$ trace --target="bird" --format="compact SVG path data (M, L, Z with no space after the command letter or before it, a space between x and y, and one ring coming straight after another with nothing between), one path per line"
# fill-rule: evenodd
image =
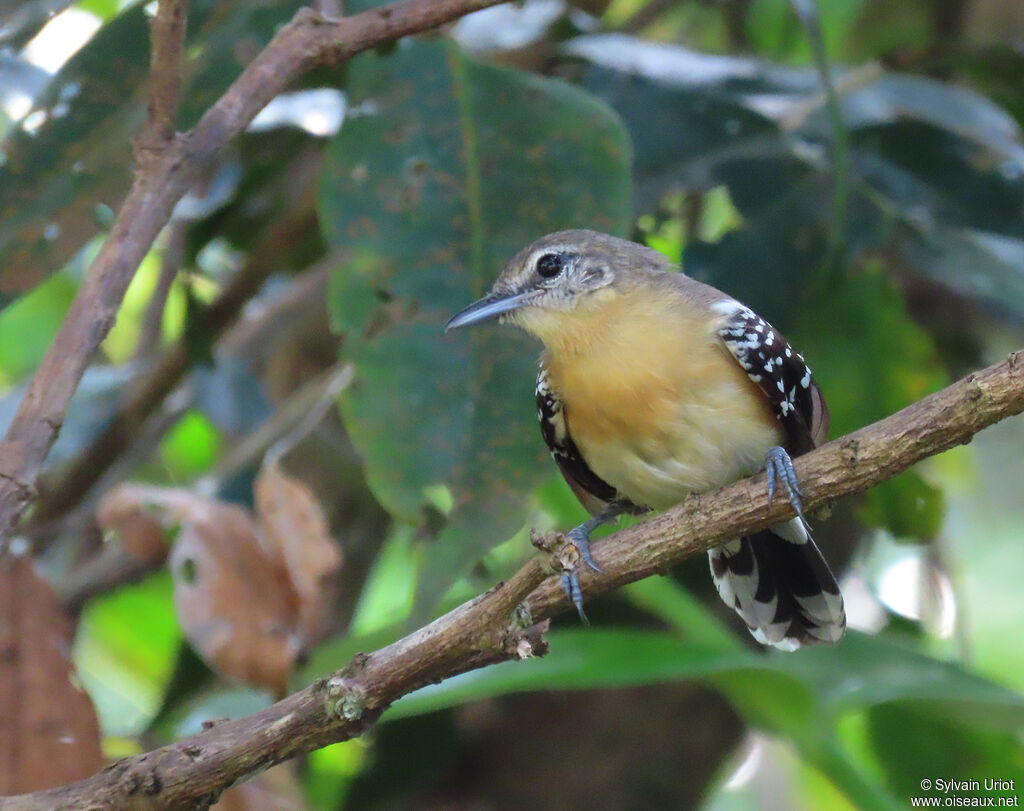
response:
M600 571L589 546L593 529L620 516L670 508L692 493L703 493L766 469L770 500L780 482L797 513L795 518L712 548L708 553L712 578L723 601L738 613L757 642L788 652L810 644L838 642L847 627L842 594L805 521L793 459L826 440L830 417L825 401L806 361L774 327L736 299L685 274L660 253L644 245L591 230L576 229L547 234L521 249L505 266L488 294L450 318L445 331L494 319L519 327L543 342L536 385L537 410L543 438L568 485L592 517L565 534L579 551L580 565L562 578L565 591L586 623L579 574L584 566Z

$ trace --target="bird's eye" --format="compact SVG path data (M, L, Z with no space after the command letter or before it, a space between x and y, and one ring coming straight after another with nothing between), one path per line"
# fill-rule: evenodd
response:
M553 253L548 253L539 257L536 263L536 269L539 275L544 278L552 278L558 275L562 270L565 263L565 259L564 255Z

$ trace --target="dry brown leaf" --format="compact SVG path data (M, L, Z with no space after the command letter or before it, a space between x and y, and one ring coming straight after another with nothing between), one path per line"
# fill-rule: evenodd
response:
M331 536L324 513L309 487L283 471L277 458L268 455L255 482L254 493L257 514L262 527L268 550L273 549L278 554L298 600L299 622L297 628L303 635L306 642L317 641L323 633L331 603L331 584L342 563L340 548Z
M0 562L0 795L30 792L78 780L98 771L103 765L98 720L90 698L78 684L69 655L72 632L71 624L61 610L50 585L36 573L30 560L23 558Z
M166 498L166 489L132 485L120 485L107 492L97 506L95 518L97 524L106 536L112 534L122 550L144 565L159 564L166 556L169 549L162 520L154 511L154 506L162 506L159 499Z
M213 669L230 678L283 692L300 645L297 633L298 603L277 555L268 555L256 524L244 508L192 495L190 502L176 506L181 528L170 556L176 611L182 630L195 650Z

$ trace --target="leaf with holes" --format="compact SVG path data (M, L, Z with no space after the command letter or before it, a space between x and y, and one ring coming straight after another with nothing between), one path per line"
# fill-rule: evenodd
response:
M487 291L505 261L527 242L549 231L582 226L623 235L628 227L630 146L618 117L602 103L566 84L473 62L448 42L406 42L387 57L367 53L350 63L347 87L354 112L329 147L320 192L320 213L328 241L349 251L350 260L335 271L330 301L335 326L347 334L345 352L357 362L357 383L343 396L342 409L354 441L366 460L369 481L377 497L398 517L415 521L437 486L449 487L453 506L439 540L430 550L420 588L428 604L487 548L507 538L523 523L523 501L535 482L554 473L537 433L533 394L537 350L516 331L492 325L448 336L442 333L446 318Z

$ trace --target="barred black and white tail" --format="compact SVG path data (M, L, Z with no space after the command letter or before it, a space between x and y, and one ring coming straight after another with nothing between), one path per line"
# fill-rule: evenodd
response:
M798 518L751 536L731 541L709 551L712 576L723 601L738 612L758 642L791 652L804 645L839 641L845 632L846 622L843 600L834 577L810 535Z

